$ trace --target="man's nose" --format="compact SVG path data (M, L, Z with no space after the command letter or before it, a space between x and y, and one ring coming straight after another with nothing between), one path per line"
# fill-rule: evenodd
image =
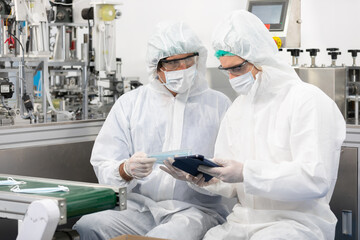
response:
M180 63L178 69L181 70L186 69L186 66L185 61L179 61Z

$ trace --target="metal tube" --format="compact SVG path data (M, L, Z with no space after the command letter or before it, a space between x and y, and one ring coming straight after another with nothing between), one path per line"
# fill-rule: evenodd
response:
M332 60L331 68L332 67L336 67L336 60Z
M5 42L4 37L4 19L0 17L0 42L3 43ZM0 55L3 56L4 54L4 44L0 44L1 48L0 46Z
M43 105L44 123L48 122L47 121L47 99L45 87L45 81L49 81L48 72L48 60L45 58L43 61L42 78L42 99Z
M356 73L355 69L353 69L352 74L352 82L356 82Z
M88 71L87 62L84 62L84 67L82 73L82 83L83 101L83 110L82 115L84 120L88 119L88 92L87 85Z
M64 60L66 55L65 48L66 50L66 27L64 26L61 27L62 35L62 54L61 59Z
M353 65L351 66L356 66L356 57L353 57Z
M70 42L71 42L70 38L70 34L71 33L67 32L65 34L65 60L69 60L70 58Z
M311 66L309 67L316 67L315 60L315 56L311 56Z
M359 113L359 108L358 95L356 95L355 102L355 125L358 125Z
M20 115L23 119L24 117L24 105L22 99L23 94L24 96L24 79L23 66L22 61L19 61L19 77L20 89L18 99L19 97L20 103Z

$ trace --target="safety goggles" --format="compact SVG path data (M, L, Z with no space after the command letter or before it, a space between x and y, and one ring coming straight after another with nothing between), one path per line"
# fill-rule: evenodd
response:
M229 74L236 76L239 76L245 74L247 69L246 67L248 63L248 62L246 59L244 62L238 65L226 68L223 68L221 65L217 68L220 70L226 75L230 75Z
M168 71L173 71L179 69L181 65L182 67L184 64L187 69L197 63L197 56L199 56L199 54L197 53L193 53L195 54L178 59L169 60L163 59L160 60L159 63L160 68L163 67Z

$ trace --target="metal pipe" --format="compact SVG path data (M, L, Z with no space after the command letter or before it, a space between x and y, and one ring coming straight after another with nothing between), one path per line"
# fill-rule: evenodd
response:
M316 67L315 60L315 56L311 56L311 66L309 67Z
M352 82L356 82L356 72L354 68L352 71Z
M355 100L355 125L358 125L359 115L359 102L358 102L359 100L358 95L356 95Z
M66 45L66 27L64 26L61 27L62 35L62 54L61 59L64 60L66 55L65 51Z
M336 67L336 60L332 60L331 67Z
M0 42L3 43L5 42L4 37L4 18L2 18L0 17ZM3 56L4 54L4 44L0 44L0 55Z
M43 61L42 78L42 99L43 105L44 123L48 122L47 121L47 102L46 98L47 98L46 94L45 85L45 81L47 81L49 80L48 73L48 64L47 59L44 59Z

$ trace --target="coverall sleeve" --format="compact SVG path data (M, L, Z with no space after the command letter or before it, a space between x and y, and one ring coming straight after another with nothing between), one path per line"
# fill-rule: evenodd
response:
M244 182L245 192L251 194L260 196L280 201L299 201L324 197L335 183L337 178L337 174L342 142L345 138L345 122L335 103L328 98L324 93L317 91L310 91L295 100L288 120L290 155L289 159L283 160L275 159L276 156L271 159L262 159L255 161L251 159L246 161L244 165Z
M129 192L136 184L136 179L127 182L120 177L119 172L119 165L122 163L132 155L132 142L130 132L129 118L124 111L122 99L121 97L113 106L97 137L93 148L90 162L92 164L97 177L100 184L105 184L115 186L127 186Z
M233 152L231 147L233 144L230 135L228 125L229 125L228 120L227 113L225 113L225 115L221 123L218 134L217 139L215 146L215 156L213 157L217 158L232 159L235 153ZM213 193L220 195L224 197L231 198L236 196L236 189L237 189L235 184L225 183L221 181L220 181L216 183L203 188L204 189Z

